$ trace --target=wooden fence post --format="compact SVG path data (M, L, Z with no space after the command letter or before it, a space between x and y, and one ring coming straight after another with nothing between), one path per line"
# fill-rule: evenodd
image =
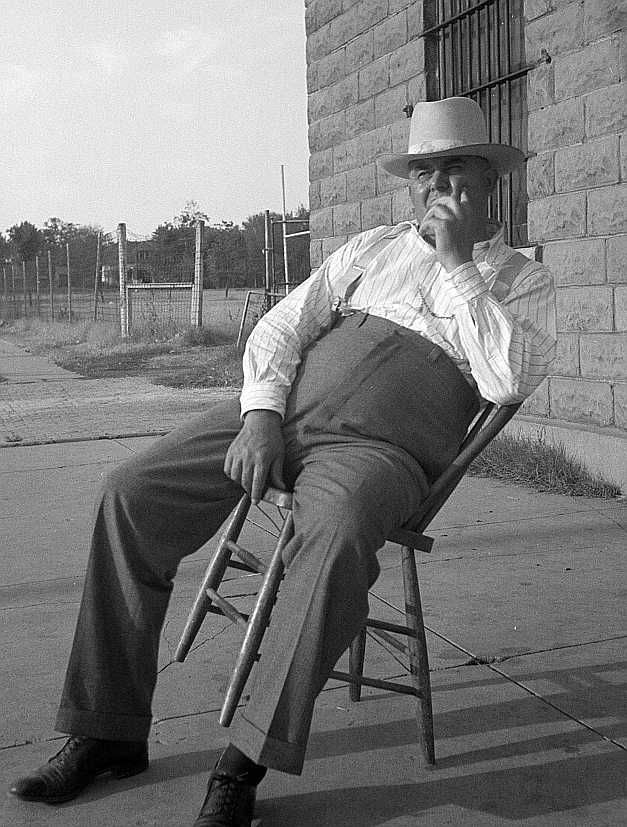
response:
M203 278L203 245L204 221L196 221L195 248L194 279L192 288L191 305L191 313L190 322L193 327L202 327Z
M264 232L265 276L265 293L273 292L273 273L272 250L272 227L271 225L270 210L265 211Z
M39 259L39 255L36 255L35 259L36 279L36 297L37 317L40 318L40 274Z
M99 230L97 238L96 261L94 284L94 321L97 321L98 295L101 264L101 248L102 234Z
M26 272L26 262L22 259L22 281L23 303L23 312L25 319L27 316L27 295Z
M16 296L16 272L15 263L12 259L11 264L11 280L12 302L12 312L13 318L17 318L17 312L16 305L17 301Z
M119 281L120 324L122 337L126 338L129 334L128 312L126 290L126 272L127 252L126 223L119 223L117 229L118 251Z
M71 322L72 320L72 292L71 283L70 260L70 248L69 241L66 245L66 256L67 278L67 313L68 321Z
M53 273L51 252L50 247L47 251L48 274L49 282L49 291L50 313L50 321L54 321L54 294Z

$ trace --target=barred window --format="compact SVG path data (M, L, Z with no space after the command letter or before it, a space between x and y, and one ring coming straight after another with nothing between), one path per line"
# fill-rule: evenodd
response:
M482 107L491 141L509 143L527 153L526 75L530 68L526 63L524 44L524 0L425 0L425 37L428 98L432 100L458 95L471 97ZM524 166L501 178L490 201L489 214L506 224L506 240L514 246L528 245L526 170Z

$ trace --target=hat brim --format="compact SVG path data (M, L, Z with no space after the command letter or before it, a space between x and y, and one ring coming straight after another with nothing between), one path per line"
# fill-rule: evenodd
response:
M507 174L524 162L525 156L521 150L505 144L494 144L490 143L456 147L439 151L424 153L410 153L381 156L378 160L379 164L388 172L393 175L404 178L409 178L409 167L412 161L425 160L439 157L462 156L472 156L485 158L500 176Z

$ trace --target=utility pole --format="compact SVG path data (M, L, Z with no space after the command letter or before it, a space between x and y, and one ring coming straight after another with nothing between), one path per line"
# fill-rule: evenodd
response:
M99 230L97 238L96 261L94 281L94 321L97 321L98 299L99 282L100 278L101 262L101 246L102 234Z
M71 322L72 320L72 293L71 282L70 259L70 246L68 241L66 244L66 256L67 278L67 311L68 321Z
M53 272L51 252L50 247L47 251L48 277L49 279L49 292L50 314L50 321L54 321L54 295Z
M285 184L284 165L281 165L282 198L282 226L283 248L284 266L285 294L287 295L290 289L289 278L288 252L287 233L286 199L285 188Z
M129 336L128 309L126 299L126 249L127 245L126 234L126 223L119 223L117 228L118 250L119 278L119 294L121 335L125 338Z

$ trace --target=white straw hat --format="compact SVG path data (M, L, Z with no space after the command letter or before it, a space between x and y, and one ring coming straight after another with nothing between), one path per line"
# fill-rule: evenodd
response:
M416 103L411 120L408 153L381 156L378 163L391 174L404 178L409 178L409 166L412 161L447 156L477 156L488 160L499 176L509 172L525 160L525 156L521 150L506 144L489 142L484 116L478 104L468 97L453 97L441 100Z

